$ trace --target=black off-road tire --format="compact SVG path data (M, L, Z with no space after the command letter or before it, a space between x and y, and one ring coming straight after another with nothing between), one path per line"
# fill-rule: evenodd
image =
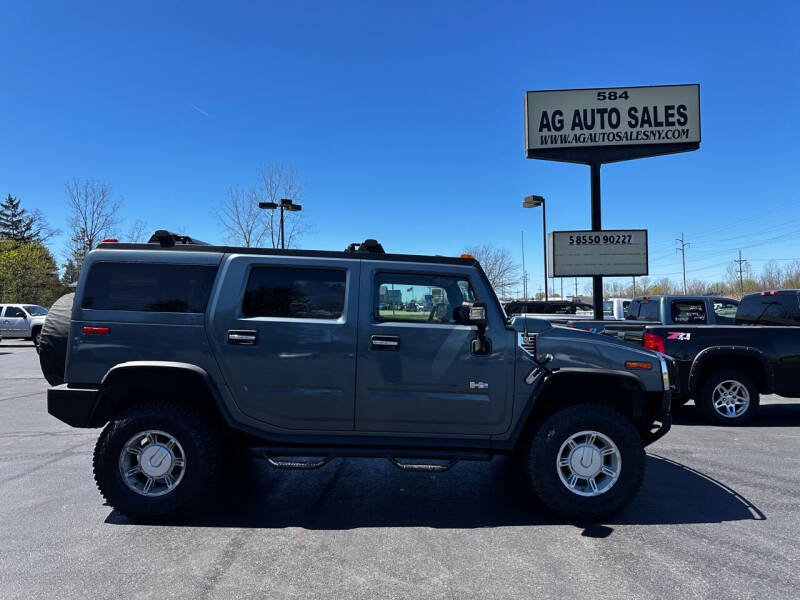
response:
M170 399L154 399L135 404L122 412L104 428L95 446L93 463L95 480L100 492L110 505L125 515L136 518L159 518L176 516L185 509L195 508L211 497L216 490L221 478L223 452L219 430L208 416L187 402L182 402ZM120 455L127 441L139 433L148 430L163 431L177 439L185 455L185 470L182 479L173 489L162 496L148 497L138 493L128 487L120 471Z
M31 331L31 341L33 342L34 346L39 346L40 341L41 327L37 326L38 327L34 327Z
M524 474L528 484L542 503L554 513L565 518L593 521L612 514L626 506L636 495L642 483L645 469L645 457L644 446L639 433L627 417L612 408L598 404L586 403L567 407L556 412L549 417L536 429L524 450L525 458ZM582 496L570 490L559 475L558 458L561 447L572 435L584 431L597 431L608 437L618 448L621 460L617 478L607 491L595 496Z
M760 396L758 387L750 376L734 369L721 369L710 374L702 383L695 403L705 419L714 424L721 425L741 425L750 421L757 413L760 402ZM714 391L722 382L731 381L736 382L745 388L749 396L749 405L740 415L728 417L718 412L714 405Z

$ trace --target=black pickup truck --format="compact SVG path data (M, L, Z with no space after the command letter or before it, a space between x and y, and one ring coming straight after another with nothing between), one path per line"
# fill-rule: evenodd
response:
M717 424L729 425L746 423L757 413L760 394L775 394L800 399L800 313L800 290L764 291L748 295L741 300L732 323L728 325L703 325L683 324L645 326L642 343L646 348L664 353L676 359L679 375L673 399L678 403L692 399L708 420Z

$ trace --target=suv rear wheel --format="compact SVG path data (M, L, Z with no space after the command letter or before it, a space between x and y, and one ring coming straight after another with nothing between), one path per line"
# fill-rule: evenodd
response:
M720 425L736 425L745 423L751 419L757 411L760 401L759 390L755 383L748 375L733 369L722 369L713 373L703 381L696 403L707 420Z
M221 443L219 434L207 417L189 404L167 399L146 401L128 408L106 426L96 445L94 455L94 475L99 490L112 507L132 517L157 517L173 515L189 504L197 501L215 488L220 472Z
M541 501L556 514L570 518L596 519L611 514L626 505L638 491L643 479L645 454L641 437L631 422L619 412L611 408L595 404L579 404L559 410L544 421L534 433L525 452L525 474L529 484Z

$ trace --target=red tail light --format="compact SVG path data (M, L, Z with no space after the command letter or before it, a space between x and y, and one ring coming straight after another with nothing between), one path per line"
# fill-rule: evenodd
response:
M778 290L772 290L770 291L765 291L761 292L761 295L764 296L769 296L776 295L778 294Z
M664 338L656 334L652 333L645 333L644 338L644 344L643 344L645 348L663 353L665 353L665 342Z
M101 326L97 327L98 326L83 326L83 334L95 334L106 335L110 333L110 328Z

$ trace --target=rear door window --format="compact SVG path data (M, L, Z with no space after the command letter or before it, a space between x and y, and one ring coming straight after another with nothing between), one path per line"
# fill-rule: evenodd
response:
M676 324L706 324L707 320L705 303L701 301L682 301L673 301L671 304L671 314L672 322Z
M217 266L158 263L124 263L98 262L92 265L87 278L81 305L83 309L175 313L204 313L217 271Z
M269 317L311 319L338 319L343 315L346 292L346 274L345 270L328 269L274 267L255 267L249 277L242 307L242 311L246 317Z

